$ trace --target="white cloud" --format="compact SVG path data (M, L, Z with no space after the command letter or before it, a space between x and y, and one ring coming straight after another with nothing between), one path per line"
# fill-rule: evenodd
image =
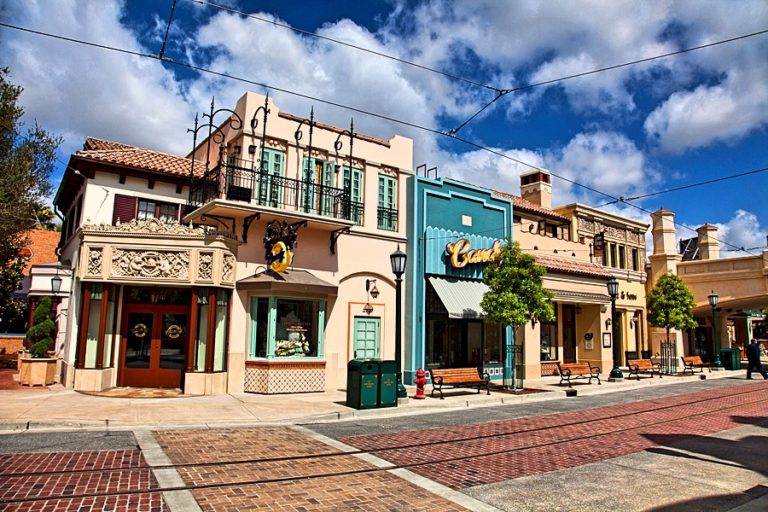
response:
M658 143L662 150L677 153L693 148L704 146L717 141L729 143L735 141L756 129L768 125L768 84L765 79L768 74L768 65L762 64L748 71L733 69L729 72L727 79L714 86L702 85L691 91L677 92L648 116L644 124L644 128L648 136Z
M155 61L3 29L2 39L6 64L12 71L11 81L25 88L21 98L28 118L44 121L45 129L68 136L64 149L79 146L87 134L155 148L185 153L192 143L186 141L185 127L190 123L192 116L180 93L179 86L172 74ZM103 0L97 3L72 0L10 0L8 11L11 22L38 30L141 52L149 51L139 45L135 36L119 22L124 8L123 2Z
M765 227L761 226L756 214L740 209L739 208L728 222L715 224L718 228L718 233L717 237L720 241L721 257L740 256L746 255L746 253L739 251L734 251L735 248L760 248L749 252L758 253L765 248L768 231Z

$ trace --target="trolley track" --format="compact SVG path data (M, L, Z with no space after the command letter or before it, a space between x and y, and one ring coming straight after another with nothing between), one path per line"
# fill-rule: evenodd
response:
M243 478L217 482L194 482L179 486L152 486L148 488L121 490L117 492L97 492L32 496L22 498L0 499L0 511L8 505L53 500L62 500L181 491L188 491L262 485L384 472L396 469L423 470L431 466L465 462L469 459L478 459L502 455L519 454L543 448L551 448L586 440L594 440L642 430L708 416L724 415L728 411L768 403L764 386L754 387L747 391L738 390L711 396L712 392L702 392L693 394L694 399L661 406L652 401L637 402L641 407L632 408L632 415L667 413L688 407L702 406L700 411L689 411L682 417L673 415L652 421L637 421L628 425L605 429L596 433L567 435L560 438L499 450L487 450L468 456L464 454L406 463L391 463L383 467L368 467L345 470L261 478ZM0 493L5 486L2 481L56 475L82 475L95 472L104 473L120 473L128 471L152 471L160 469L170 469L213 468L250 465L255 469L260 465L275 463L307 463L318 460L367 454L382 455L392 452L428 446L448 447L450 452L451 445L475 441L483 441L520 434L528 434L540 431L579 426L589 423L623 419L627 418L627 412L623 411L619 414L599 414L587 421L562 422L535 428L512 429L503 433L474 436L458 436L449 440L436 440L432 442L366 450L358 449L346 452L332 452L309 455L261 458L241 460L173 464L124 468L43 472L26 472L1 475L0 480ZM717 405L718 401L734 400L738 403ZM705 404L718 406L713 409L704 408ZM611 407L598 408L608 412ZM513 422L517 420L502 420L502 422Z

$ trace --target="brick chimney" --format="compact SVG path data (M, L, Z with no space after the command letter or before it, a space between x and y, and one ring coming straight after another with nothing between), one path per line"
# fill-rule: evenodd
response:
M720 255L719 241L717 239L717 233L718 229L716 226L709 224L705 224L696 229L698 235L699 259L708 260L719 259Z
M535 169L521 175L521 197L537 205L547 209L551 209L551 176L548 171L541 169Z

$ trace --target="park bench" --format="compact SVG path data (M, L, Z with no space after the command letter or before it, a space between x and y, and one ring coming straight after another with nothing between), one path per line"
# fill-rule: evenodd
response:
M0 367L11 368L17 368L17 363L19 356L19 352L23 351L23 337L8 338L4 337L0 339Z
M472 387L477 386L477 392L479 395L481 387L485 386L488 395L490 393L489 386L490 378L488 373L480 373L477 368L449 368L445 369L431 369L430 374L433 388L431 394L432 398L436 389L440 394L440 399L444 398L442 390L443 386L460 387Z
M627 363L629 371L629 380L634 375L639 381L640 379L639 373L650 373L651 378L653 378L654 374L658 373L659 377L663 378L661 371L661 365L658 363L654 363L649 359L629 359Z
M581 379L588 378L588 384L591 384L592 378L596 378L600 386L601 383L599 375L601 371L599 367L593 367L587 362L583 362L581 363L558 363L558 369L561 378L559 385L561 385L565 380L568 384L569 388L572 388L571 381L572 378Z
M684 367L683 371L683 375L688 371L690 371L692 376L694 373L694 369L699 368L701 373L703 373L703 369L707 367L711 373L711 365L703 362L700 356L681 356Z

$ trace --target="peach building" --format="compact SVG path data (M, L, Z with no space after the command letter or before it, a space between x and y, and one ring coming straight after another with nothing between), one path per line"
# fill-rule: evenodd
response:
M82 150L73 154L54 202L65 218L60 246L62 270L69 277L60 291L67 296L69 313L63 321L66 340L61 352L64 384L83 390L100 390L115 386L181 388L186 394L212 394L228 392L291 393L345 387L347 361L355 357L393 358L395 333L395 284L388 257L405 239L404 209L405 178L412 175L412 140L396 135L386 141L315 121L313 112L308 118L282 112L269 98L246 92L232 109L211 110L194 122L195 147L188 158L88 137Z

